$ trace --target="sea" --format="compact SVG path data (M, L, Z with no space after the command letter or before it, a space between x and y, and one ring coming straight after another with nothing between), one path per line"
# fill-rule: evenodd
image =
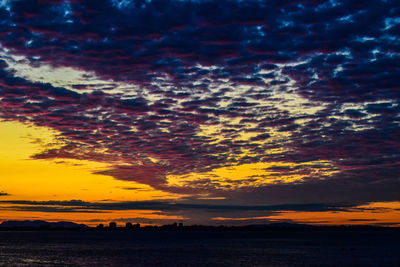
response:
M346 230L316 231L300 230L296 231L282 230L274 231L269 231L0 231L0 266L163 266L318 266L400 266L400 230L385 230L351 231Z

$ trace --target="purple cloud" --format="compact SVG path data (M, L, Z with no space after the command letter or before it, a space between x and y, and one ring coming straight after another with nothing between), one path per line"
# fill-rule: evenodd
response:
M0 67L0 115L3 119L29 122L57 130L64 143L64 147L44 151L31 157L38 159L69 158L107 162L115 167L98 173L123 180L136 181L165 191L197 194L206 193L230 197L231 201L246 199L268 203L305 202L315 201L325 194L324 201L398 201L398 188L400 154L399 79L400 75L398 3L394 1L188 1L127 1L123 7L114 1L44 1L24 0L7 2L0 7ZM206 179L188 182L191 186L170 185L167 176L209 172L220 168L245 164L274 162L292 164L291 168L271 167L264 176L300 175L302 179L288 185L277 184L242 188L238 191L222 188ZM52 70L67 68L82 72L82 79L59 85L44 74L44 82L37 81L22 70L46 65ZM327 166L317 165L316 161L329 162L333 174L328 177L321 172ZM309 162L314 172L299 165Z

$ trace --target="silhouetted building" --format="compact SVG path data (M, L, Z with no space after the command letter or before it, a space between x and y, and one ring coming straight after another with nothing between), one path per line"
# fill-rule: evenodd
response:
M177 222L174 222L172 225L173 228L177 228L178 225Z
M178 226L179 228L183 228L183 223L181 221Z
M133 227L132 223L128 222L127 222L125 226L127 230L128 229L132 230L133 228Z
M109 224L109 228L112 229L116 229L117 226L115 222L110 222Z
M103 229L104 227L104 225L102 224L100 224L95 227L98 229Z
M137 223L133 225L133 229L135 230L139 230L140 229L140 225L141 224Z

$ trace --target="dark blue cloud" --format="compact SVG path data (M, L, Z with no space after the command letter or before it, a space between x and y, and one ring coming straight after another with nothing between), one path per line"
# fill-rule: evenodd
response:
M7 2L0 7L0 67L0 116L5 119L32 122L37 125L50 127L59 131L65 145L61 148L44 151L33 156L38 159L69 158L103 161L115 165L113 169L100 172L118 179L140 181L161 190L182 193L234 194L233 190L220 188L208 180L189 181L186 187L169 186L166 176L205 172L221 167L263 162L306 163L319 171L326 167L313 161L327 161L333 174L329 177L295 166L291 168L271 167L272 176L302 174L305 179L294 184L242 189L237 198L269 203L293 201L305 202L316 201L315 196L327 195L326 199L360 201L399 200L397 186L400 158L400 114L399 1L233 1L160 1L49 1L20 0ZM70 87L38 82L17 71L20 64L34 68L39 66L68 67L84 72L86 80L97 79L93 84L78 81Z
M67 212L80 212L83 210L103 212L105 211L120 210L150 210L169 211L192 210L223 211L296 211L336 211L345 210L353 207L353 205L344 203L332 204L314 203L316 204L301 204L279 205L257 206L209 204L205 203L201 204L183 203L179 203L163 201L143 201L121 202L110 203L94 202L86 202L78 200L64 201L40 201L18 200L0 201L0 203L19 205L21 210L29 209L30 211L36 208L38 209L42 208L46 211L50 208L58 209L62 210L66 208L71 209ZM18 209L18 206L11 207Z

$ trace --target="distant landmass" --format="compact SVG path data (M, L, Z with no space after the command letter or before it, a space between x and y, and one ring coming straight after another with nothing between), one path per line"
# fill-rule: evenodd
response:
M75 228L87 228L88 226L84 224L79 224L71 222L64 221L56 222L49 222L41 220L33 220L15 221L9 220L11 221L3 221L0 225L1 228L70 228L68 229Z
M207 225L184 225L176 222L172 224L162 225L152 225L142 226L138 223L134 224L128 222L125 226L120 225L118 226L116 222L111 222L107 225L100 224L95 227L91 227L84 224L79 224L67 221L51 222L40 220L25 220L23 221L13 220L3 221L0 225L0 230L63 230L63 229L68 230L109 231L107 230L116 231L148 231L171 230L188 231L197 230L206 231L243 230L248 231L289 230L360 230L383 229L400 229L400 227L389 227L382 225L325 225L327 226L319 225L300 224L285 222L279 222L267 224L256 224L237 226L221 225L217 226Z

